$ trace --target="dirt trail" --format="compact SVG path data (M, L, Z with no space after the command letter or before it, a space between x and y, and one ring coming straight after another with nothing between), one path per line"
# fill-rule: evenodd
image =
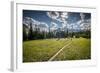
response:
M61 51L63 51L64 48L69 46L72 42L69 43L61 48L58 52L51 57L48 61L52 61Z

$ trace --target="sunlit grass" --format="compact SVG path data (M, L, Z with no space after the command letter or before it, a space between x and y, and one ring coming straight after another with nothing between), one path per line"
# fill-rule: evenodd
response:
M90 59L91 57L91 48L90 50L91 46L91 42L90 39L80 38L78 39L73 39L71 44L67 47L57 56L56 57L54 60L77 60Z
M33 62L38 61L46 61L52 56L60 49L66 44L69 42L65 40L61 40L57 41L56 39L48 39L46 40L39 40L27 41L23 43L23 61L26 62L31 62L35 61Z
M68 44L70 42L72 43L68 46L70 47L63 48L65 49L59 54L58 54L54 60L75 60L86 59L90 59L91 56L90 51L91 51L90 48L90 39L78 38L80 39L72 39L74 40L66 39L62 39L58 40L56 39L50 39L40 40L24 41L23 44L23 62L38 62L47 61L57 52L64 46Z

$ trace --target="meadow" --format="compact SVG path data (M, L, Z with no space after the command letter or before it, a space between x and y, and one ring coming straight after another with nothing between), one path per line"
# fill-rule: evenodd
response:
M52 61L63 61L67 60L65 61L70 60L80 60L91 59L91 41L90 39L82 38L71 38L73 39L69 38L70 39L64 38L60 38L62 39L57 40L59 39L49 39L35 40L27 41L23 41L23 61L24 63L29 62L42 62L47 61L53 56L63 47L65 48L57 55L56 56ZM64 47L65 45L69 45L65 47Z

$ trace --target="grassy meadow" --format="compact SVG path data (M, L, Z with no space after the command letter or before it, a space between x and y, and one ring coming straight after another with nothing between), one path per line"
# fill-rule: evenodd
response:
M73 40L69 39L65 38L67 39L59 39L61 40L53 39L49 39L39 40L23 41L23 60L24 64L26 62L40 62L47 61L54 55L63 47L69 43L71 43L71 44L63 49L53 60L53 61L57 61L70 60L77 60L90 59L91 57L91 43L90 39L82 38L75 38L71 39Z

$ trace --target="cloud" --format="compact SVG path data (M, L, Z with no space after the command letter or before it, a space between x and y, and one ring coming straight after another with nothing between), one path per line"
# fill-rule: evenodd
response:
M32 18L31 17L31 21L32 25L39 25L41 22L38 21Z
M40 22L39 26L46 28L50 27L44 22Z
M52 12L47 12L47 16L54 20L58 21L62 23L62 28L64 28L66 26L67 22L67 20L66 20L68 17L68 12L60 12L50 11Z
M80 13L81 20L84 21L85 17L85 14L84 13Z
M68 27L67 26L67 22L63 22L62 24L62 28Z
M80 20L76 22L77 25L81 25L82 23L82 21Z
M66 12L62 12L61 14L61 18L67 19L68 17L68 13Z
M40 30L40 31L44 31L48 32L49 30L49 26L44 22L40 22L39 26Z
M73 29L71 28L76 29L83 29L84 27L84 30L90 29L91 22L90 19L85 19L85 14L84 13L80 13L80 15L81 19L78 21L74 23L68 24L68 21L67 21L69 17L69 16L68 12L60 12L50 11L52 12L47 12L48 17L49 17L54 20L56 21L52 21L51 22L51 26L49 27L53 30L56 30L58 27L58 25L54 22L57 21L61 23L62 26L60 28L63 30L68 28L69 29Z
M40 22L39 26L40 30L40 31L44 31L48 32L49 30L49 26L44 22Z
M91 28L91 19L84 19L84 21L80 20L76 23L79 27L81 30L90 30Z
M52 22L51 21L50 30L53 31L58 29L58 25L56 23Z
M61 16L60 14L62 23L62 28L68 27L67 26L68 13L66 12L61 12Z
M49 27L47 23L38 21L30 17L25 17L23 20L23 24L28 26L30 29L30 22L32 25L33 30L36 28L40 28L41 31L45 31L43 30L48 31L49 30L48 27Z
M68 30L69 29L72 29L72 27L70 23L69 25L67 25Z
M32 25L36 25L40 24L40 22L30 17L24 17L23 22L23 23L28 25L29 26L31 22Z
M85 20L84 24L83 27L84 25L84 30L90 30L91 28L91 20L89 19L87 20Z
M56 20L59 16L59 12L53 11L49 11L48 13L47 11L47 16L51 18L52 19Z
M49 27L57 27L57 24L53 22L51 22L51 26Z
M24 17L23 22L24 25L29 26L30 22L30 17Z

